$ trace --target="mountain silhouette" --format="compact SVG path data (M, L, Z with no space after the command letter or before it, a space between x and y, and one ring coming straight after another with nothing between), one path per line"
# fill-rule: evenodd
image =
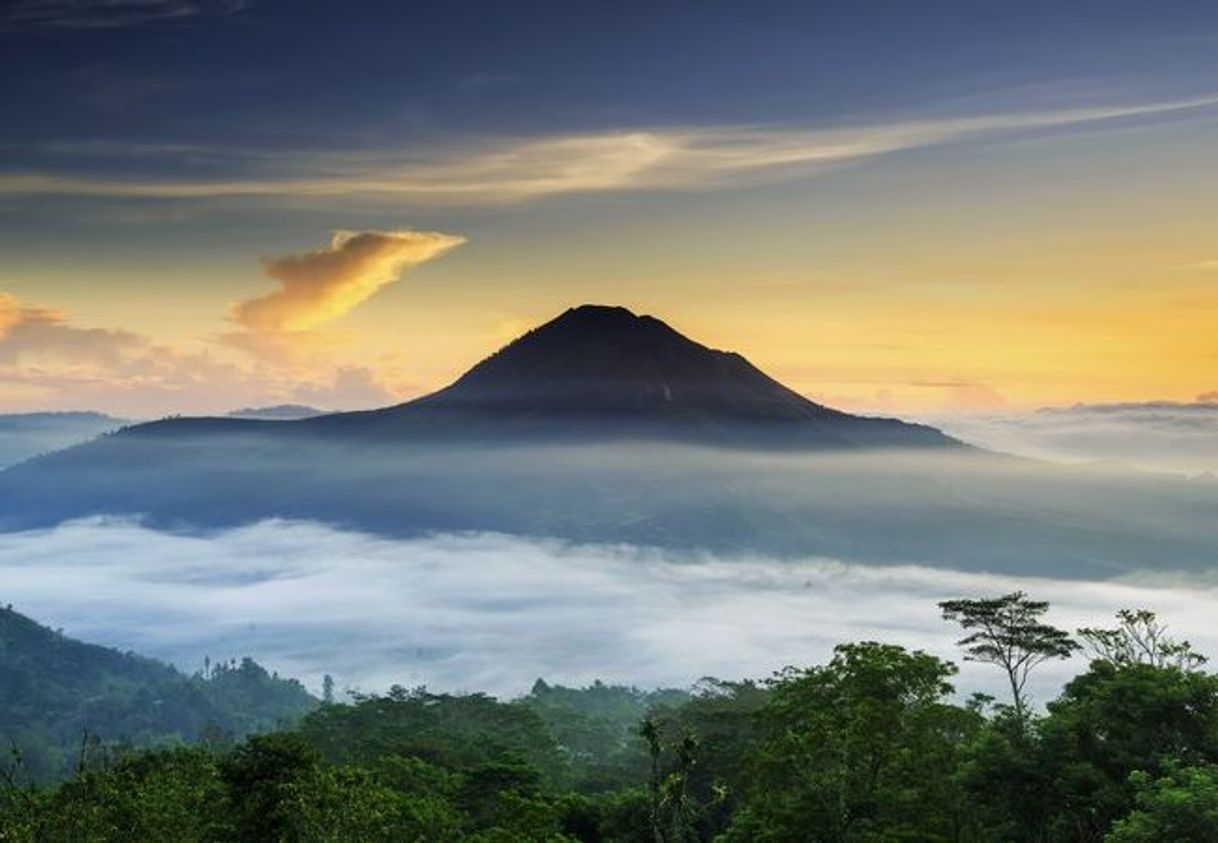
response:
M679 417L699 416L738 419L803 420L844 416L809 401L761 372L739 354L713 350L691 340L652 316L637 316L625 308L587 305L573 309L523 336L474 367L451 386L431 396L428 404L486 410L587 414L649 414Z
M624 308L584 304L528 332L472 368L449 387L414 401L381 410L329 415L307 421L307 429L379 436L456 437L516 436L563 440L641 436L652 438L815 448L897 447L964 447L933 428L894 420L855 416L814 403L763 373L737 353L714 350L689 339L655 317L637 315Z

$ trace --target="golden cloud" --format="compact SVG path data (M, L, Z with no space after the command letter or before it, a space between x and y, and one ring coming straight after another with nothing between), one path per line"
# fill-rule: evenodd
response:
M114 362L127 350L142 344L140 337L125 331L94 328L81 328L69 324L65 315L57 311L23 302L10 294L0 293L0 365L7 365L34 359L77 363Z
M394 282L409 269L434 258L465 242L464 237L436 232L416 231L338 231L326 247L303 253L264 261L264 273L282 285L282 289L261 297L238 303L230 317L254 335L272 335L309 331L345 314L384 287Z

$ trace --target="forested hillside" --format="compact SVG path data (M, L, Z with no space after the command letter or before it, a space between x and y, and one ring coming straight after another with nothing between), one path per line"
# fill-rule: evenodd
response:
M0 743L19 750L23 774L37 781L69 773L84 759L124 748L172 744L231 741L291 724L318 703L299 682L272 675L250 659L214 664L190 677L158 661L73 640L6 607L0 610Z
M32 786L20 762L7 766L0 792L0 841L70 841L683 841L947 841L987 843L1206 841L1218 839L1218 677L1203 670L1204 660L1148 612L1122 612L1115 627L1066 632L1046 622L1047 605L1017 595L942 603L945 618L962 626L965 656L988 664L1010 680L1011 696L1000 701L952 687L955 665L932 655L878 642L844 643L824 665L786 670L762 682L704 680L691 690L647 692L598 684L579 690L537 682L528 696L507 703L481 694L450 695L405 688L320 706L296 727L230 744L155 749L91 765L60 786ZM1042 709L1027 698L1022 684L1038 664L1086 649L1090 665Z

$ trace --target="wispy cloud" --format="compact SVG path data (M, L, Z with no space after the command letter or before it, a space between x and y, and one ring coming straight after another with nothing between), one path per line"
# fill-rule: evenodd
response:
M25 171L0 174L0 195L48 195L125 198L188 199L255 197L354 198L471 205L522 201L570 193L636 190L687 189L745 184L806 175L901 151L964 141L989 139L1017 133L1060 129L1122 119L1147 118L1201 110L1218 105L1216 96L1138 105L1084 108L909 121L842 128L738 127L663 128L564 135L471 144L453 151L453 144L401 153L391 151L280 155L276 164L242 159L240 170L264 174L206 180L107 178L60 171Z
M97 30L129 28L184 20L210 14L230 14L240 11L246 5L244 0L8 0L0 11L0 30L64 29L69 30Z

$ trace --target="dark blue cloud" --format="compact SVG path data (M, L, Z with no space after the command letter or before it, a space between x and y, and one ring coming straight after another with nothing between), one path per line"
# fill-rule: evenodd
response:
M0 20L40 28L3 37L6 125L0 137L55 139L113 137L214 139L242 137L271 144L285 135L324 143L339 134L405 143L438 130L512 133L663 124L854 121L875 113L914 112L933 104L970 112L1044 103L992 103L995 89L1053 97L1083 82L1111 100L1130 101L1194 95L1218 87L1211 35L1218 30L1218 5L1191 1L1157 6L1125 0L1011 4L955 2L683 2L590 4L540 0L512 3L473 0L425 5L390 1L269 0L242 8L221 0L20 0L7 4ZM132 104L118 119L89 105L80 91L116 78L161 81L170 87Z

